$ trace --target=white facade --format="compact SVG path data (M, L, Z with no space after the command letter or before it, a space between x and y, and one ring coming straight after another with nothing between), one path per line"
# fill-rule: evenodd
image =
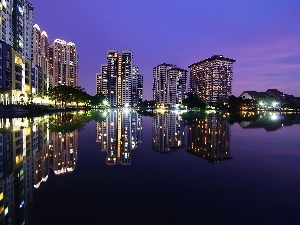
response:
M49 45L48 36L46 32L45 31L41 31L39 26L36 23L33 27L33 55L32 60L33 64L38 66L42 68L45 72L49 73L49 49Z
M31 60L33 52L32 45L32 37L33 31L32 33L33 27L33 6L27 1L24 2L23 13L23 40L23 52L22 56Z
M133 70L132 62L133 56L131 51L122 51L122 64L120 65L121 67L121 73L122 93L122 101L121 105L123 105L130 104L132 100L132 79L133 73L132 68Z
M158 103L160 103L167 104L168 100L167 99L167 71L172 68L177 66L175 66L175 65L163 63L153 68L153 100Z
M174 106L176 104L182 104L186 90L187 71L183 69L177 68L172 68L167 71L167 80L166 84L167 92L167 104Z
M243 99L253 99L252 95L248 94L250 93L244 92L238 97L241 97Z
M75 44L71 42L67 43L65 40L56 39L53 44L49 47L49 51L50 71L50 75L52 79L52 86L62 85L66 85L74 87L78 86L78 56Z

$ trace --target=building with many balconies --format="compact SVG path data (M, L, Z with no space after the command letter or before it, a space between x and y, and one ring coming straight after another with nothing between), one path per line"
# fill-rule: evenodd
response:
M223 55L213 55L213 56L204 60L194 63L189 66L190 72L190 83L189 92L196 94L202 99L206 100L210 105L216 105L218 101L226 98L232 95L233 68L233 64L236 60L224 57Z
M186 70L179 68L178 69L176 65L164 63L153 68L153 100L158 103L166 105L171 105L182 104L186 90L187 72Z
M127 105L135 105L142 101L143 79L142 75L140 74L137 66L133 65L133 56L132 51L122 51L121 53L116 50L109 50L107 53L107 64L102 64L100 72L96 74L96 87L97 93L101 93L108 99L109 103L112 107L119 107Z
M78 86L78 56L75 43L69 42L63 41L65 40L56 39L53 43L49 48L50 77L51 77L53 87L59 85L65 85L74 87Z

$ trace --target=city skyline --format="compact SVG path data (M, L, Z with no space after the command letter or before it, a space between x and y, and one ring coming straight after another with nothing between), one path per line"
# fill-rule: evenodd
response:
M31 2L35 8L34 13L34 22L40 25L49 35L50 44L57 38L76 43L79 56L79 85L85 88L88 93L96 94L95 75L100 69L101 63L105 61L105 52L110 49L127 49L134 52L134 60L139 67L140 73L144 75L144 100L152 100L152 70L154 66L163 63L175 63L179 68L188 69L189 65L207 58L216 53L237 60L234 67L232 90L234 95L238 96L244 91L264 91L270 88L275 88L289 94L300 96L299 86L300 82L300 33L297 22L300 18L297 11L300 6L300 2L294 1L253 1L242 4L236 1L202 3L194 0L186 1L174 1L171 5L164 1L139 2L135 0L119 2L115 5L108 1L92 2L83 5L81 1L43 2L32 0ZM83 12L88 12L81 17L77 16ZM70 13L66 13L66 7ZM68 23L67 27L62 24ZM53 11L56 11L54 18Z

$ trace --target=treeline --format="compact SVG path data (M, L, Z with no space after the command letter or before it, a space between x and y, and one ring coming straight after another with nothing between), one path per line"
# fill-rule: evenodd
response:
M283 103L277 102L276 98L270 97L262 97L256 100L252 99L245 99L231 95L226 99L219 101L215 108L217 108L222 110L226 110L232 112L242 110L252 110L252 111L264 109L279 109L300 110L300 101L299 99L295 99L291 101Z
M96 106L105 105L105 96L102 94L97 94L93 96L88 94L83 88L79 86L77 87L68 86L64 85L60 85L49 89L48 94L49 99L53 101L56 107L58 103L61 107L64 107L68 105L66 104L76 103L77 108L81 103L85 106Z

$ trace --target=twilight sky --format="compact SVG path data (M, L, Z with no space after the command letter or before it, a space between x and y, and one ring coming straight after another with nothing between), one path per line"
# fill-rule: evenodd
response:
M94 95L96 91L96 74L100 69L100 65L106 63L106 54L109 49L124 50L132 50L134 55L133 62L144 76L144 100L152 100L152 71L153 67L164 62L174 64L181 68L188 70L189 65L207 58L214 54L221 54L225 57L235 59L233 74L233 94L238 96L245 90L265 91L269 88L276 88L285 93L300 96L300 0L294 0L167 0L53 0L49 1L41 0L29 0L35 7L34 20L48 35L51 44L56 38L75 43L79 56L79 85L85 88L88 93Z

